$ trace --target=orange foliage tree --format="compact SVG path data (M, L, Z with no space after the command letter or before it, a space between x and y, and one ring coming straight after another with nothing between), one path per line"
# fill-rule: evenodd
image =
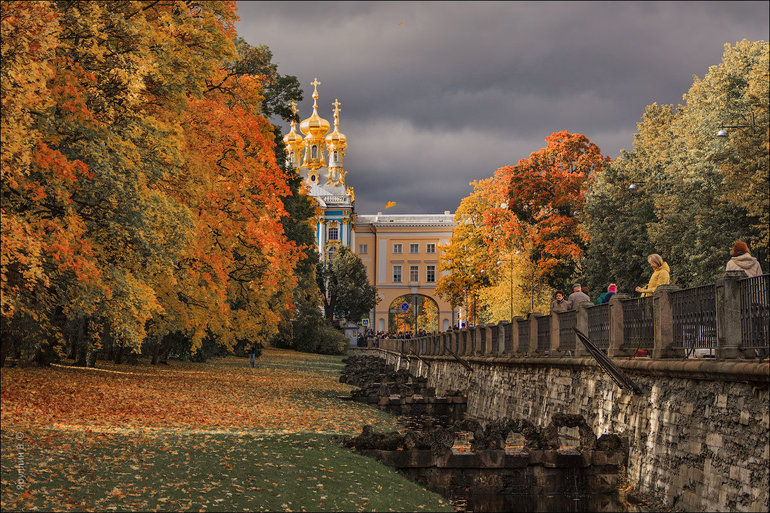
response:
M516 245L530 247L530 259L536 263L539 277L554 288L564 286L570 278L580 274L582 267L581 259L589 241L587 233L580 222L585 202L585 195L593 174L599 172L610 159L602 155L600 149L585 136L562 131L553 134L546 138L547 145L512 166L501 167L494 176L505 188L505 199L500 205L494 204L485 216L488 238L494 226L500 226L506 238Z
M193 347L207 334L228 347L239 338L264 339L275 332L278 322L290 309L295 265L303 253L284 236L281 220L285 213L281 199L290 194L285 175L276 164L272 128L259 111L266 76L240 61L234 43L235 2L10 2L2 3L2 213L2 318L4 327L21 337L34 326L39 360L70 335L86 343L79 355L95 353L104 339L117 347L139 351L145 341L179 331L193 338ZM3 361L9 347L3 339Z

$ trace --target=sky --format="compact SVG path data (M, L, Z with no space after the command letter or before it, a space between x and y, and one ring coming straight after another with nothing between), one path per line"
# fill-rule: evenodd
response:
M770 2L702 2L238 2L238 34L252 45L267 44L281 74L297 76L304 90L304 100L298 105L300 120L312 114L312 80L319 78L319 114L332 123L332 102L339 98L341 130L349 141L345 160L346 184L355 188L357 214L373 214L384 209L388 201L398 202L387 214L454 212L462 198L472 192L471 181L492 176L497 168L514 163L545 146L545 137L560 130L583 134L614 160L623 148L631 151L636 127L647 104L680 104L695 75L702 78L710 66L719 65L725 46L743 39L769 41ZM273 119L286 133L289 125Z

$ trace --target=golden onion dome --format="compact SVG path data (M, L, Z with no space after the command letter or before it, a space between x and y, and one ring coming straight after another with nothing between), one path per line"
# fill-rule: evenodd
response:
M347 147L346 136L339 131L339 116L340 108L339 110L340 103L336 98L334 104L334 131L326 136L325 140L327 145L331 147L332 145L336 148L341 149L346 149Z
M301 147L303 143L303 140L301 136L295 132L294 124L292 124L291 131L282 138L284 142L286 147L292 149Z
M317 88L321 83L316 79L310 84L314 86L314 91L312 96L314 100L313 108L313 112L311 116L300 123L300 130L304 135L317 137L321 138L328 133L330 126L329 122L318 115L317 110L317 101L318 97Z

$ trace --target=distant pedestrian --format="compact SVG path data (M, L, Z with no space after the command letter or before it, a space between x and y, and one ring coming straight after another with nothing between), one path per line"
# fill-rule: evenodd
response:
M744 271L748 277L755 277L763 274L759 261L751 255L747 243L739 241L734 244L731 254L731 258L726 265L726 271Z
M670 269L667 263L665 263L659 254L652 254L648 256L648 262L653 269L653 273L646 287L637 286L635 290L640 293L642 297L652 296L657 287L661 285L665 285L670 283Z
M564 312L570 309L570 305L569 301L564 299L564 293L560 290L555 293L555 299L551 305L551 312L555 313Z
M255 362L257 351L257 342L253 341L255 342L251 342L251 344L248 349L249 355L249 363L251 368L255 368Z
M597 299L595 304L601 304L608 303L611 297L615 294L617 289L616 284L612 283L608 285L608 286L606 291Z
M582 291L582 286L577 282L573 287L573 293L569 296L568 300L570 309L576 309L580 303L590 302L590 297Z

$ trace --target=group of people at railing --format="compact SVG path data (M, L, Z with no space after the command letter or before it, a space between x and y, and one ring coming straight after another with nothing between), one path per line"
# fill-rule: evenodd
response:
M736 242L732 248L730 260L725 267L725 271L742 271L742 273L727 273L741 291L741 303L728 311L732 312L739 311L741 328L736 334L731 331L727 338L739 338L737 344L761 357L767 355L768 291L768 276L763 274L759 262L750 253L747 245L743 242ZM679 289L670 285L670 268L657 253L647 257L653 273L646 287L636 287L641 302L646 304L650 300L648 306L630 304L631 299L618 293L617 286L611 282L593 303L599 305L607 304L614 295L622 300L617 304L625 318L622 328L626 335L619 335L628 342L630 335L634 340L649 339L645 344L653 350L653 338L656 344L660 342L654 334L661 326L653 327L652 299L659 287L666 285L664 295L672 294L666 302L678 305L687 298L680 295L696 289ZM669 303L669 313L663 317L676 324L682 332L671 345L677 352L685 347L690 331L694 331L699 337L699 343L705 342L712 350L709 354L713 357L717 344L717 331L714 301L715 285L711 285L710 302L712 312L702 317L706 320L695 319L692 314L678 316L675 310L672 318ZM591 298L580 284L575 284L571 295L566 299L563 292L556 291L550 314L558 324L553 328L566 333L566 327L574 326L575 317L561 319L561 314L581 310L580 305L592 303ZM602 313L591 314L591 325L584 321L586 329L602 334L604 349L609 349L609 332L607 327L598 326L594 322L606 322L607 313ZM373 340L386 339L415 339L438 334L412 333L373 333ZM540 323L531 328L547 338L550 327ZM445 333L467 329L463 325L451 327ZM523 322L528 323L527 317L520 317L515 320L516 327ZM640 312L645 319L631 319ZM727 333L722 319L722 332ZM722 354L732 354L728 351Z

